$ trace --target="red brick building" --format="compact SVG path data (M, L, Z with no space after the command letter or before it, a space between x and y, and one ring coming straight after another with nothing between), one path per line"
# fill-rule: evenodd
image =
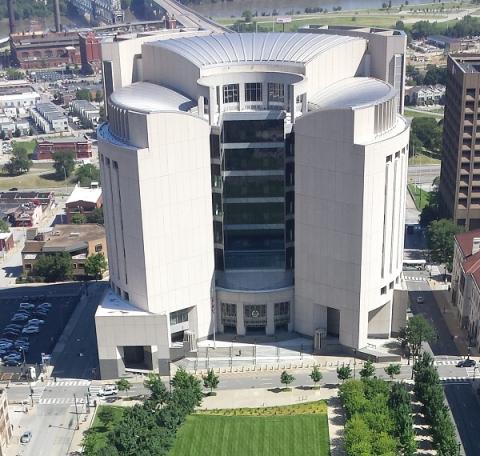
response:
M14 61L23 69L46 68L51 68L60 67L66 65L81 65L81 60L79 40L79 35L77 32L45 33L40 33L17 33L11 35L11 50Z
M102 189L97 187L95 188L85 188L76 186L66 203L67 224L72 224L72 217L76 214L81 214L87 216L93 212L94 210L103 206Z
M80 33L79 36L80 52L81 56L82 72L89 74L96 74L100 72L102 60L101 47L101 39L95 35L96 34L90 31L85 34Z
M83 137L65 138L59 137L61 138L53 138L38 141L34 153L34 158L37 160L49 160L53 159L53 156L56 151L70 151L74 152L76 160L92 158L92 152L91 141Z

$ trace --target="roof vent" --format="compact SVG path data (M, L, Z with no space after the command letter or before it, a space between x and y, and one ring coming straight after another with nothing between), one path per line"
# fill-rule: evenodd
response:
M479 250L480 252L480 237L475 237L474 239L473 237L472 251L472 255L475 255Z
M79 237L80 235L80 233L78 232L71 232L70 235L70 237Z

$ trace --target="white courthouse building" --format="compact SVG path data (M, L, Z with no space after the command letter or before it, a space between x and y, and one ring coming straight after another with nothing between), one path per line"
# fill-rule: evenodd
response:
M108 121L99 127L98 136L111 286L95 316L102 379L119 377L129 366L168 372L169 361L196 347L196 342L217 333L274 335L289 331L315 338L318 349L327 335L348 349L363 349L369 337L390 337L398 312L393 292L401 287L409 129L403 113L405 34L396 31L338 28L318 28L297 33L217 34L184 32L132 38L106 43L102 49Z

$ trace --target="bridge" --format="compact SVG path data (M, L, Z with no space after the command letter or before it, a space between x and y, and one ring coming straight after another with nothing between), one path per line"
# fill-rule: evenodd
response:
M152 0L152 7L153 4L170 15L170 17L174 16L177 21L184 27L189 27L198 28L211 31L215 33L220 33L231 32L228 28L219 24L212 20L203 16L192 9L174 0Z

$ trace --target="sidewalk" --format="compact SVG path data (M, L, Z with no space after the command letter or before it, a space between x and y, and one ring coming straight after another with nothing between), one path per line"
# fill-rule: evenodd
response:
M433 293L439 309L442 315L450 333L454 338L454 342L460 354L466 356L468 352L469 340L467 330L461 328L457 318L457 309L452 304L448 290L440 290L432 288ZM479 354L475 347L471 347L471 355L478 356Z

